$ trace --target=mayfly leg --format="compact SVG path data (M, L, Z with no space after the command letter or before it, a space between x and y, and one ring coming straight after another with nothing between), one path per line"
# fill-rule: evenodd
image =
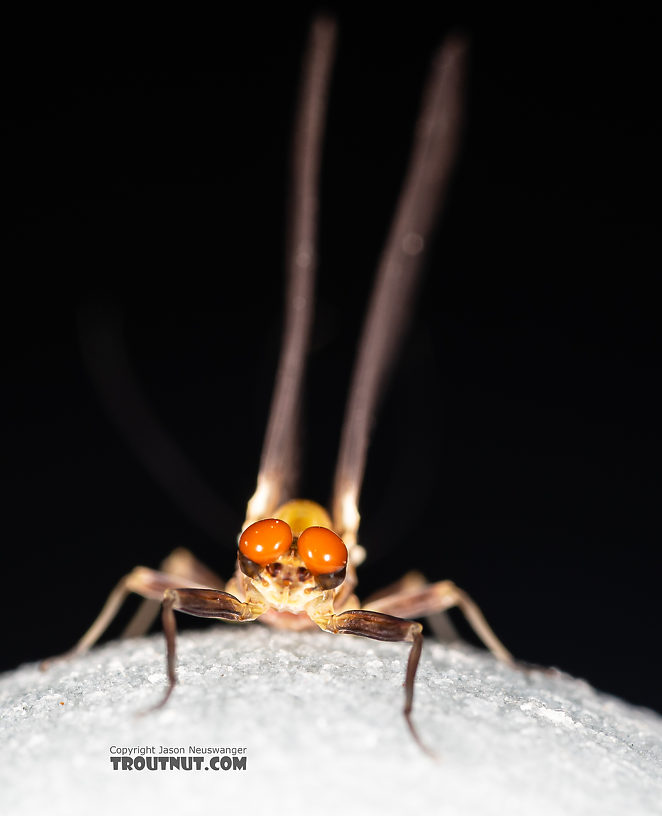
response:
M363 328L344 419L334 483L332 509L334 524L348 547L354 564L360 563L364 553L355 546L359 524L358 500L364 473L371 426L391 368L408 324L429 238L445 198L459 139L467 45L461 37L450 37L439 50L434 59L415 133L410 162L378 269L376 280Z
M206 580L200 581L203 577L213 580L212 587L216 585L219 580L189 552L183 549L177 549L165 560L164 566L173 572L160 571L141 566L136 567L119 581L108 597L98 616L76 645L63 654L45 660L39 665L42 670L57 662L86 653L100 638L114 619L124 602L131 593L139 595L146 601L157 602L157 609L167 589L180 587L184 584L203 588L207 586Z
M271 406L262 452L255 492L248 503L244 528L253 521L270 515L295 487L298 417L313 314L319 177L327 100L336 42L336 22L326 17L319 17L313 23L305 56L292 151L292 188L289 208L286 264L287 277L284 332Z
M420 618L444 612L449 609L456 607L461 611L475 633L496 658L509 665L515 666L515 662L511 654L503 645L487 622L479 607L465 591L459 588L451 581L447 580L430 584L424 581L420 585L405 586L383 596L367 600L362 608L402 618Z
M411 719L416 674L421 654L423 642L422 625L418 622L368 610L350 610L333 616L321 625L327 631L337 634L351 634L383 641L412 643L408 659L405 680L405 704L403 712L408 727L415 740L422 749L431 756L436 756L422 741Z
M219 589L225 587L225 581L212 570L198 560L191 552L184 548L177 548L160 564L160 571L176 575L186 576L187 582L191 582L196 585ZM161 604L157 601L152 599L144 599L123 631L121 637L125 638L138 637L145 634L159 614Z
M177 610L189 615L233 622L246 622L254 620L266 610L262 607L257 607L241 601L229 593L220 590L200 588L178 588L170 587L163 592L162 619L166 641L168 686L164 696L151 710L161 708L169 699L176 685L176 627L174 611Z

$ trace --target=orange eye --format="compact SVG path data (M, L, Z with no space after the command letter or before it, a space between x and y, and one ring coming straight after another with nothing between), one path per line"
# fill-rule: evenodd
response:
M297 546L299 555L311 573L324 575L336 572L346 566L348 558L347 548L341 538L329 529L323 527L315 526L304 530L298 538Z
M293 538L290 527L286 522L276 519L265 519L252 524L245 529L240 537L239 548L242 554L251 561L263 566L274 562L277 558L288 550L291 545Z

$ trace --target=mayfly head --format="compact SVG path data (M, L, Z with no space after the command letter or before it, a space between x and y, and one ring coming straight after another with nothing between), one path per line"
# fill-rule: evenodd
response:
M302 505L313 505L312 502L288 502L282 514L289 520L280 517L259 520L246 527L240 536L238 558L239 569L257 592L271 601L279 609L302 610L311 603L318 600L321 595L340 586L345 579L348 556L347 550L341 538L328 527L321 524L307 524L311 519L322 520L307 512L301 513Z

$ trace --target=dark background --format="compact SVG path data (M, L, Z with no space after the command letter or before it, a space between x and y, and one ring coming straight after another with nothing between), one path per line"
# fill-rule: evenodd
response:
M652 166L659 139L659 99L652 78L651 18L587 16L477 19L453 10L404 18L339 9L340 44L332 90L323 172L318 302L306 400L304 495L325 502L329 494L347 384L367 294L404 171L419 98L430 57L443 35L458 24L473 37L463 145L445 217L436 234L415 319L373 437L362 501L362 541L370 554L359 574L364 595L417 566L431 579L450 578L473 595L506 645L521 659L560 667L632 702L662 709L659 675L660 431L658 297L653 247ZM89 24L84 35L45 35L46 49L26 35L2 74L4 241L2 353L3 668L63 651L82 634L115 582L135 564L154 565L181 544L229 578L236 534L254 484L278 350L289 138L300 63L310 12L295 9L264 17L193 23L192 34L146 30L131 47L123 39L134 21L115 21L118 33L104 39L105 20ZM82 361L80 324L89 327L103 314L121 315L125 348L137 379L155 414L227 509L220 511L214 538L177 507L141 465L111 422Z

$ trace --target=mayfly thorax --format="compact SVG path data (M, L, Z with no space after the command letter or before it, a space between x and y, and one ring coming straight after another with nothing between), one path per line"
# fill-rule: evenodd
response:
M299 407L313 313L316 259L317 195L322 139L336 35L335 22L322 16L313 23L304 63L292 156L292 191L289 221L285 323L280 358L255 492L249 501L239 538L236 570L229 582L224 582L186 550L178 549L165 559L159 570L136 566L114 589L95 622L67 656L84 653L99 639L130 592L160 603L167 646L168 687L157 708L168 700L176 684L176 612L234 622L258 620L272 626L291 629L319 628L333 634L352 634L385 641L403 641L411 643L405 679L405 718L413 736L420 743L411 716L415 677L423 643L422 626L415 619L458 606L482 641L496 657L511 664L512 659L469 596L450 581L429 583L416 573L410 573L378 596L361 604L356 595L356 570L366 555L358 540L360 518L358 504L365 466L371 422L408 321L426 247L443 202L459 138L466 45L461 37L449 37L434 57L416 129L409 166L379 267L359 346L343 424L330 513L315 502L296 498L298 489L294 481ZM134 635L145 633L151 618L139 613L127 630Z

